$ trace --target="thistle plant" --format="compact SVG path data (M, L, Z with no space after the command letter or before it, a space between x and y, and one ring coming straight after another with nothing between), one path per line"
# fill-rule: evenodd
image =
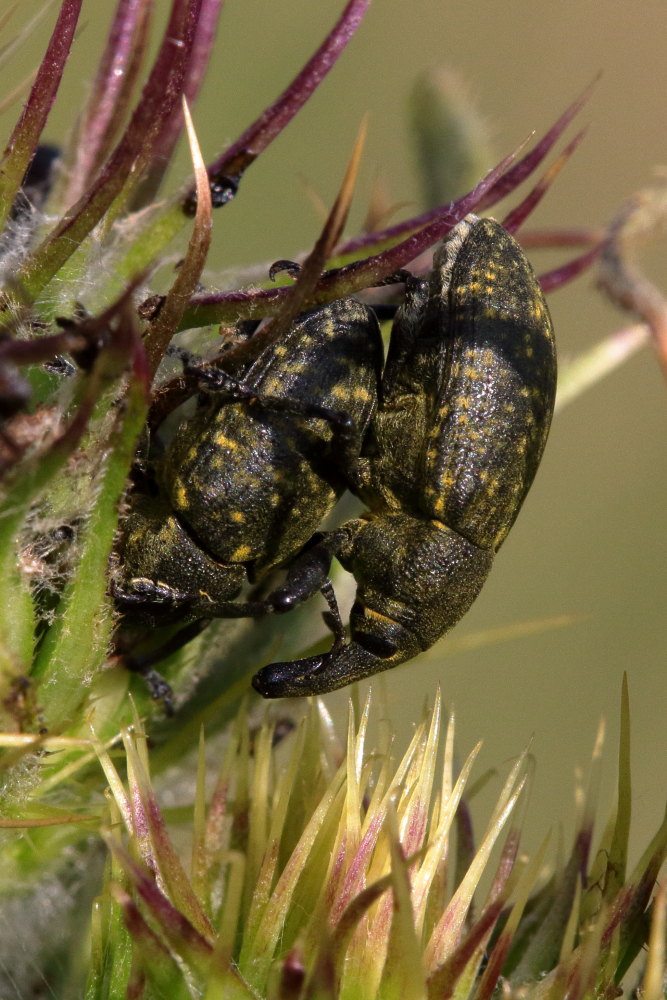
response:
M274 624L223 624L156 663L170 683L177 718L164 720L164 707L125 669L109 582L129 479L147 458L147 437L196 389L167 354L174 345L214 359L240 351L249 334L275 346L303 310L370 288L377 306L396 304L396 286L386 282L402 268L425 272L433 244L471 211L486 212L529 180L532 185L502 222L511 232L519 229L577 147L578 134L535 180L588 95L575 101L541 139L506 156L465 194L391 226L375 220L361 236L343 235L363 143L363 128L318 241L300 258L297 279L280 269L255 268L236 275L236 288L213 292L202 283L215 211L243 193L243 175L297 114L353 37L370 0L350 0L322 44L283 92L237 140L205 164L196 136L196 98L212 48L222 0L172 0L167 25L149 66L153 0L119 0L76 133L61 151L41 142L74 39L83 0L62 0L50 42L3 155L0 183L2 278L0 353L0 607L0 685L2 689L2 764L0 874L2 996L55 995L86 997L155 996L490 996L495 992L561 997L614 995L636 955L650 942L641 982L648 1000L664 990L665 893L651 900L667 837L663 826L626 882L628 816L627 733L623 739L618 809L591 864L592 804L587 802L570 860L542 881L542 852L530 862L520 857L514 816L526 780L525 757L514 766L478 848L467 834L466 785L473 758L457 771L449 723L443 765L439 764L440 703L422 722L402 763L392 765L388 737L377 755L367 753L368 706L349 724L347 749L339 747L322 703L314 703L284 747L272 748L276 722L265 721L250 740L244 712L231 721L274 633ZM664 358L662 305L626 267L619 245L636 215L629 210L610 232L542 233L541 244L579 248L541 281L546 291L562 285L602 256L613 295L646 317ZM644 327L620 332L565 375L563 397L572 396L647 337ZM184 130L192 158L193 178L164 191L165 174ZM444 157L429 114L418 120L425 177ZM206 793L204 726L225 755L210 797ZM171 816L159 798L176 781L190 797L185 815ZM472 902L504 828L505 840L487 896ZM189 826L192 862L186 866L170 832L175 820ZM290 643L299 651L309 608L290 615Z

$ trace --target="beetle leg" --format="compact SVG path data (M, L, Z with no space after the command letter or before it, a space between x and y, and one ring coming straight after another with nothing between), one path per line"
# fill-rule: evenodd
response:
M164 709L166 715L170 717L174 715L173 694L171 687L158 671L152 669L148 669L144 671L139 671L143 677L152 699L156 701L162 702ZM132 670L131 665L128 669Z
M277 613L287 612L296 605L305 601L320 590L329 604L330 612L334 615L339 614L331 586L328 576L329 568L332 560L346 540L346 535L341 529L318 536L314 536L315 541L290 564L285 584L270 594L265 602ZM338 630L333 629L335 636Z
M344 644L345 638L345 628L343 623L335 594L331 580L327 578L320 590L328 604L329 610L323 614L324 621L331 630L334 636L334 644L333 649L336 649Z
M153 697L157 699L164 695L154 693L155 689L149 674L156 676L152 667L176 652L202 632L210 624L210 619L200 619L183 627L157 648L143 653L132 653L123 655L121 648L120 653L123 665L126 669L143 675L147 681Z
M355 420L344 411L335 409L294 398L264 394L240 380L234 378L218 368L207 368L199 371L200 390L225 397L232 401L246 401L273 413L279 412L303 418L315 418L325 420L331 427L332 432L344 448L350 447L358 452L360 445L360 434Z
M207 613L205 620L212 618L234 618L259 617L277 610L270 601L254 601L244 602L217 600L209 597L200 591L186 591L142 578L130 580L129 584L132 589L127 589L112 583L111 594L121 605L138 605L145 604L162 606L171 605L180 612L187 611L187 607L197 605L199 612L205 606ZM198 620L204 619L198 615Z
M120 585L115 581L111 581L110 592L114 599L124 606L151 604L160 606L171 605L176 608L184 608L195 601L198 597L193 593L185 592L151 579L143 577L130 578L125 585Z
M116 659L125 669L141 675L153 700L161 702L167 715L171 717L174 713L171 687L161 674L153 668L155 664L162 661L179 650L203 631L210 624L210 619L201 619L185 626L156 648L143 653L127 653L123 635L117 637L115 653Z
M306 600L319 591L328 603L328 611L323 614L324 620L334 635L334 649L343 644L345 637L345 630L333 587L328 575L331 561L346 540L344 529L314 536L314 542L296 559L290 565L285 585L270 594L265 602L268 611L283 613Z
M202 367L196 363L192 354L181 348L171 348L170 353L180 358L183 363L185 376L196 376L201 391L231 402L246 401L274 413L280 412L299 417L322 419L330 425L336 447L343 451L339 463L344 468L354 468L361 446L361 432L355 420L346 412L295 398L265 394L241 380L234 378L219 367Z

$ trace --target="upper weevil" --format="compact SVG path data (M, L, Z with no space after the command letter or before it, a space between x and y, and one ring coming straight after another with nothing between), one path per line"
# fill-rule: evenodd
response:
M375 409L382 362L382 348L378 322L371 310L354 299L344 299L300 316L280 342L255 350L251 338L237 355L242 360L224 373L215 368L191 368L199 380L199 399L195 414L178 428L158 468L157 496L135 491L124 527L113 593L125 614L153 624L258 614L275 609L263 602L234 603L244 583L255 580L271 568L288 562L309 540L347 485L346 470L355 466L366 429Z
M395 320L381 387L380 405L372 422L358 470L358 491L370 510L322 540L319 553L335 554L356 579L357 593L350 620L351 641L336 640L330 653L263 668L252 681L265 698L326 692L404 662L429 647L458 622L476 598L490 570L494 556L514 522L538 468L550 426L556 388L556 356L551 320L538 280L518 243L495 221L468 216L437 249L430 281L411 284Z

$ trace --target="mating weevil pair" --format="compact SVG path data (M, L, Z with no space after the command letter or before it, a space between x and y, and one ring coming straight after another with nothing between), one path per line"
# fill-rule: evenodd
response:
M128 520L116 595L123 609L153 621L253 615L286 609L321 590L335 609L326 573L334 555L355 577L358 592L351 612L349 642L338 623L332 649L323 655L264 667L252 682L266 698L326 692L408 660L429 647L462 617L475 599L532 483L546 442L555 398L556 362L551 322L539 284L519 245L498 223L468 216L436 250L429 281L410 281L394 322L387 359L380 379L381 347L377 322L372 312L353 300L340 301L301 317L280 346L258 356L214 385L207 375L197 414L179 430L162 463L161 498L136 497ZM346 487L359 496L369 510L335 530L315 537L317 526ZM280 564L288 567L287 583L264 602L234 603L242 585Z

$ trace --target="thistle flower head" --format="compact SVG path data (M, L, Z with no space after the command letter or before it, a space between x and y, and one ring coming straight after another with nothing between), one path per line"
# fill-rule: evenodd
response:
M378 750L369 744L370 700L356 723L351 709L345 750L336 743L325 707L316 700L283 745L275 743L276 723L266 720L249 740L245 713L237 718L208 803L204 794L205 746L200 744L199 775L192 815L192 846L189 866L180 861L150 780L145 738L137 732L124 734L129 776L126 790L105 750L98 750L115 798L111 812L120 820L105 834L111 853L104 923L97 926L95 982L105 982L124 948L132 947L134 981L179 991L185 982L191 995L225 994L283 998L408 996L431 998L463 995L485 1000L498 991L527 998L614 995L640 948L636 918L643 913L656 941L663 927L665 900L660 894L651 905L651 892L667 848L667 827L664 823L631 876L625 875L629 800L626 773L621 769L618 810L593 853L594 794L586 796L569 857L549 874L544 873L548 838L532 859L520 852L521 821L517 811L528 781L527 754L521 754L511 767L478 845L474 842L466 798L478 746L459 770L455 763L453 717L442 734L440 700L425 714L401 760L394 760L389 732ZM645 983L661 981L665 955L653 944L644 971ZM625 703L622 757L627 754L627 707ZM125 929L113 919L115 906L125 915ZM600 766L600 737L594 754L593 773Z

